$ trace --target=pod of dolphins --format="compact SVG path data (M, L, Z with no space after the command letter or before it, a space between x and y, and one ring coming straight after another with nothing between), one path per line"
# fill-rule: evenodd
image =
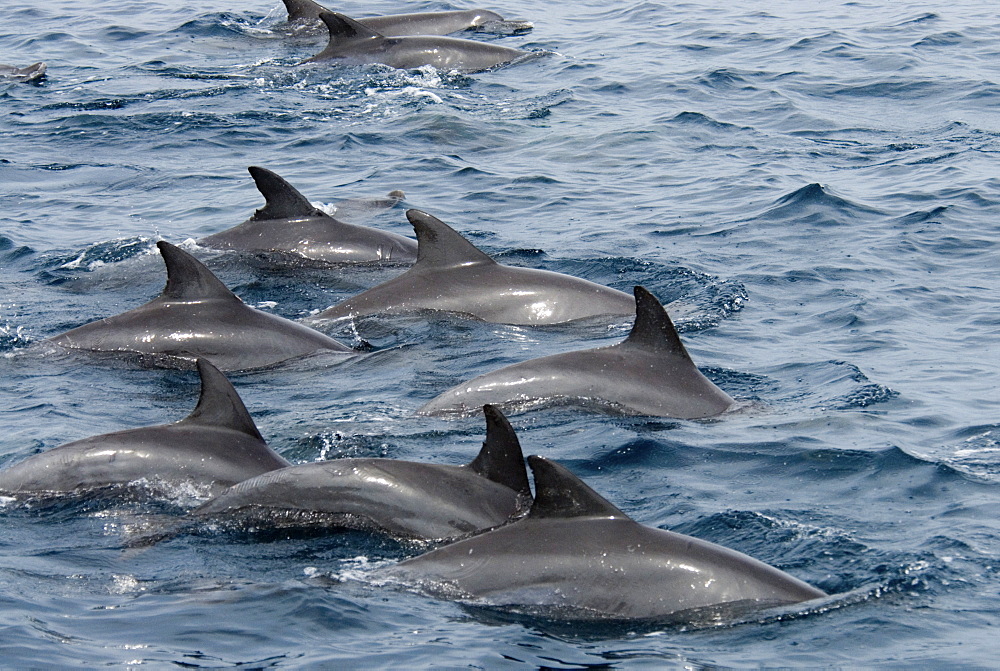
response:
M697 369L662 303L644 287L635 286L633 295L560 273L501 265L435 216L413 208L405 211L417 240L347 221L395 207L405 198L399 190L380 198L343 202L331 217L270 169L253 166L248 170L266 203L244 222L196 241L197 247L271 256L284 263L316 262L348 268L355 263L410 266L391 280L296 322L248 307L191 253L164 241L156 243L167 271L162 294L124 313L82 325L48 340L62 349L134 359L144 365L197 368L202 392L193 412L179 422L89 437L33 455L0 471L0 493L18 500L114 493L138 487L165 495L177 486L193 487L207 500L152 544L209 522L360 530L437 547L380 572L381 581L470 604L505 608L571 620L619 620L690 621L705 614L726 617L825 597L822 591L744 554L692 537L638 524L561 465L537 455L526 458L534 479L533 496L519 440L504 414L560 404L638 415L691 419L721 416L736 402ZM636 317L631 332L621 343L532 359L478 376L440 394L418 410L417 415L462 416L483 412L487 429L482 449L467 465L449 465L386 459L339 459L292 465L269 447L223 372L266 368L311 355L356 356L360 353L310 327L369 315L443 312L489 322L525 325L561 324L586 319ZM307 0L285 0L291 30L302 32L326 26L330 43L308 62L379 63L403 69L429 65L447 70L480 71L526 58L529 52L445 35L470 30L515 34L532 26L483 9L351 19ZM1 77L29 82L45 75L44 63L22 69L0 65Z

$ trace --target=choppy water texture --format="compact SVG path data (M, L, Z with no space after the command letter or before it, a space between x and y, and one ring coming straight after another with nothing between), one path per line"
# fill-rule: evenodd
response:
M360 535L210 534L175 539L147 550L122 550L125 540L198 502L183 492L173 501L115 500L0 508L0 651L6 664L55 665L299 666L304 665L601 668L654 665L995 665L1000 606L1000 396L997 392L1000 187L1000 26L981 2L920 3L534 3L512 0L492 8L536 24L526 36L474 36L552 54L514 67L471 76L369 67L294 67L323 42L276 31L284 14L274 2L6 1L1 12L0 63L49 62L49 78L39 86L0 83L0 365L1 463L95 433L180 419L194 406L197 388L192 372L133 369L45 351L39 341L71 327L142 304L163 287L155 239L183 243L236 224L262 203L244 168L255 163L279 172L318 204L404 189L407 202L447 221L505 262L568 272L627 291L638 282L678 307L679 325L695 359L715 382L751 409L715 420L699 422L620 418L561 408L513 417L526 451L560 459L636 519L734 547L841 596L822 608L728 626L648 631L508 618L370 584L371 569L417 551ZM420 317L367 319L332 334L373 351L348 362L309 360L233 378L266 438L291 461L376 455L459 464L472 458L482 438L481 420L444 421L411 416L423 402L463 379L524 358L612 342L626 334L629 322L532 329ZM200 254L244 300L289 317L302 317L389 277L399 270L292 268L202 250ZM378 1L336 7L356 16L458 6ZM410 235L401 208L377 217L373 225Z

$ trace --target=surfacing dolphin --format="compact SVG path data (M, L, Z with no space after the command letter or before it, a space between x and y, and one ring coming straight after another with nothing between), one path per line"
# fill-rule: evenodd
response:
M234 227L198 240L197 244L212 248L287 254L333 264L372 263L387 263L410 264L415 261L417 245L414 240L393 233L347 223L331 216L316 208L297 190L277 174L261 167L253 166L247 168L267 204L246 221ZM403 198L402 192L394 191L379 204L390 208Z
M398 539L427 541L454 539L500 525L527 510L531 497L522 451L515 433L503 414L488 405L484 410L487 425L485 442L478 456L467 465L455 466L387 459L347 458L297 465L270 472L235 485L191 513L195 518L251 518L257 526L318 525L378 532Z
M479 376L456 386L433 399L417 411L424 415L464 415L474 413L485 403L500 405L508 412L551 404L597 405L623 413L689 419L703 418L721 414L734 403L733 399L704 376L693 363L667 313L657 299L643 287L634 287L636 318L630 334L624 341L611 346L551 355L508 366Z
M0 79L4 79L18 82L31 83L41 80L46 75L47 65L43 62L38 62L31 65L21 68L12 65L0 64Z
M597 316L632 314L635 302L628 294L578 278L545 270L512 267L499 264L437 218L412 208L405 213L417 234L418 248L416 264L403 274L306 319L310 322L358 317L381 313L402 313L430 310L458 313L490 322L526 325L555 324Z
M559 464L535 455L527 459L534 474L535 498L529 514L509 525L451 544L403 562L382 572L382 577L414 587L435 596L456 599L472 605L504 608L531 614L583 620L646 620L684 622L742 615L762 609L801 602L825 596L823 592L790 575L739 552L700 539L638 524Z
M302 63L339 61L349 64L362 64L379 63L400 69L411 69L429 65L442 70L450 71L475 72L490 69L529 56L529 52L493 44L455 38L425 35L400 37L388 37L342 14L327 11L320 14L320 18L329 30L329 43L323 51Z
M269 366L291 359L322 351L353 353L352 349L321 333L298 323L248 307L201 263L188 253L165 241L157 242L167 270L167 283L161 295L142 306L118 315L92 322L50 338L50 342L70 349L138 356L158 366L185 367L198 357L206 358L222 370L244 370Z
M128 485L158 488L192 485L208 496L264 472L289 466L288 462L268 447L258 431L238 394L223 374L204 359L199 359L196 365L201 378L201 392L197 407L185 419L172 424L153 426L100 435L69 443L35 455L0 471L0 492L18 497L46 497Z
M522 32L533 28L530 22L513 20L508 21L495 12L483 9L416 13L368 17L355 19L361 24L387 37L426 35L443 35L468 30L507 33ZM283 0L288 14L288 22L321 26L320 14L330 10L311 0Z

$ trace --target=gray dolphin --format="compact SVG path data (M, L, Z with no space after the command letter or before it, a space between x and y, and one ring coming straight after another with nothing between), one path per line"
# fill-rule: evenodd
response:
M634 311L634 301L628 294L585 280L554 272L501 265L479 250L458 233L438 219L422 211L411 209L405 214L416 232L418 244L417 262L403 274L306 319L310 322L356 317L380 313L400 313L429 310L454 312L491 322L530 325L554 324L603 315L628 315Z
M153 486L195 485L205 493L212 494L243 480L271 470L288 466L288 462L267 446L237 393L223 374L204 359L198 359L197 366L201 379L201 392L197 407L186 418L176 423L127 430L95 436L63 445L33 456L0 471L0 492L18 496L46 496L141 483Z
M303 63L337 60L352 64L381 63L398 69L410 69L429 65L442 70L472 72L486 70L531 55L525 51L487 43L448 37L426 36L388 37L350 18L336 12L322 12L319 17L328 27L330 38L327 47L321 52Z
M378 532L400 539L429 540L453 539L500 525L526 510L531 498L522 451L515 433L504 416L488 405L484 410L487 424L486 439L478 456L467 465L455 466L386 459L340 459L297 465L263 474L235 485L194 511L192 516L216 518L222 516L245 515L272 525L284 519L294 525L318 524Z
M204 357L223 370L240 370L258 368L321 351L353 353L352 349L321 333L298 323L248 307L202 264L189 254L169 243L160 240L157 244L166 265L168 281L161 295L144 305L124 313L87 324L50 338L51 342L66 348L111 353L149 355L155 364L177 367L198 357Z
M382 576L438 596L458 599L473 605L511 608L575 619L681 620L702 616L708 608L730 615L823 597L825 593L777 569L731 549L685 535L641 525L623 513L560 464L534 455L527 458L535 479L535 501L528 515L506 526L437 549L387 569Z
M426 35L443 35L468 30L477 30L508 33L528 30L533 26L529 21L508 21L495 12L484 9L464 10L401 14L359 18L355 21L387 37ZM283 0L288 14L288 22L292 22L321 25L320 13L331 11L311 0Z
M553 403L600 404L624 413L690 419L719 415L734 403L733 399L704 376L693 363L666 311L653 295L640 285L634 288L636 318L629 336L623 341L612 346L557 354L530 360L486 373L456 386L433 399L418 410L419 415L471 414L484 403L499 404L508 411Z
M48 66L43 62L38 62L31 65L21 68L12 65L0 64L0 79L6 79L19 82L29 83L38 81L44 77Z
M285 253L323 262L342 264L357 263L391 263L410 264L415 261L417 245L414 240L393 233L347 223L331 216L316 208L298 191L276 173L252 165L248 170L266 201L266 205L241 224L199 240L197 244L213 248ZM403 193L395 190L385 199L371 207L391 207L402 199Z

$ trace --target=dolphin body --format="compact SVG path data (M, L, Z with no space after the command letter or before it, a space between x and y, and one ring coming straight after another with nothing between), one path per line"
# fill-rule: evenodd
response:
M263 474L235 485L192 512L193 517L210 518L244 516L262 520L261 525L274 524L284 518L294 525L315 524L377 532L399 539L427 541L453 539L500 525L526 510L531 497L522 451L515 433L504 416L488 405L484 410L487 424L486 439L478 456L468 465L455 466L386 459L340 459L297 465Z
M263 168L252 166L247 168L266 202L265 207L257 210L249 219L234 227L201 239L198 244L206 247L254 252L276 252L334 264L373 263L389 263L412 264L416 258L416 242L403 236L341 221L314 207L303 195L277 174ZM371 204L371 208L392 207L402 199L403 193L396 190L380 202Z
M523 21L507 21L500 15L487 9L471 9L467 10L415 13L359 18L357 22L387 37L415 36L420 35L446 35L457 32L469 30L520 32L531 28L533 24ZM283 0L288 14L288 23L321 24L320 13L331 11L311 0Z
M526 325L555 324L597 316L631 314L634 310L634 300L625 293L581 279L554 272L501 265L482 252L442 221L422 211L411 209L406 214L417 235L418 250L416 263L405 273L304 320L310 322L358 317L380 313L402 313L430 310L458 313L490 322Z
M329 33L329 43L324 50L303 63L334 61L340 61L350 64L362 64L379 63L400 69L411 69L429 65L441 70L451 71L474 72L485 70L528 56L529 52L503 46L463 39L425 35L400 37L388 37L350 18L338 13L326 11L320 13L320 18L327 26Z
M503 527L439 548L396 565L381 574L390 581L409 585L436 596L457 599L472 605L507 608L570 619L593 620L651 620L692 621L711 615L732 615L824 597L823 591L742 553L693 537L641 525L623 513L558 463L533 455L527 459L535 478L535 499L529 515Z
M0 64L0 79L5 79L18 82L30 83L40 81L46 75L47 65L43 62L38 62L20 69L13 65Z
M288 466L288 462L268 447L258 431L238 394L223 374L205 359L199 359L197 364L202 386L198 404L189 416L177 423L133 429L95 436L63 445L30 457L0 472L0 492L16 496L51 496L140 483L151 485L193 485L212 494L241 481L268 471Z
M185 363L202 356L223 370L243 370L270 366L286 360L322 351L353 353L352 349L319 332L298 323L248 307L202 264L189 254L169 243L160 240L157 244L166 265L168 281L161 295L142 306L118 315L92 322L53 337L48 340L65 348L151 357L153 363L170 367L186 367Z
M640 285L634 288L636 318L629 336L623 341L612 346L552 355L514 364L479 376L456 386L433 399L416 412L425 415L465 415L476 411L484 403L498 404L509 411L552 403L599 404L624 413L688 419L704 418L720 414L734 403L733 399L704 376L693 363L666 311L653 295Z

